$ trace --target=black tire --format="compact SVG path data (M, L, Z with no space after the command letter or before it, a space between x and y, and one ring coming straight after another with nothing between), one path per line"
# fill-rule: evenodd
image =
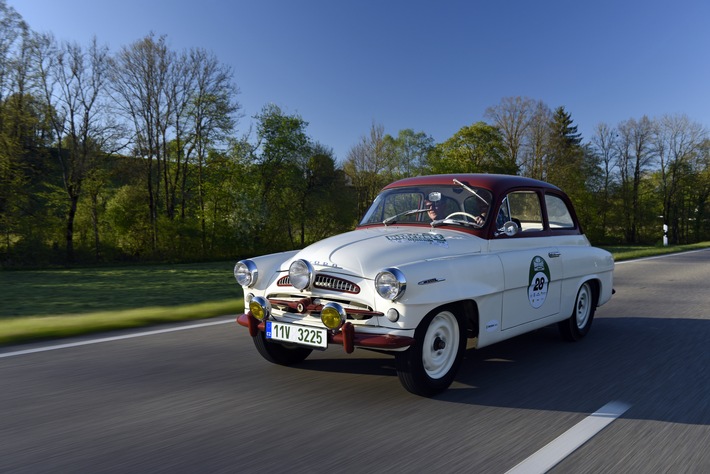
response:
M305 360L311 354L312 349L297 346L291 347L287 347L281 344L266 340L265 334L260 331L253 339L257 350L264 359L275 364L286 366L291 366L299 363Z
M415 331L415 342L407 351L395 353L397 372L401 383L405 389L414 394L426 397L432 396L447 389L453 381L463 358L466 345L466 333L463 318L459 316L449 308L444 308L435 311L426 316Z
M590 282L585 282L580 288L577 295L573 311L569 318L558 323L558 327L561 335L564 339L573 342L582 339L590 330L596 308L596 298L595 293Z

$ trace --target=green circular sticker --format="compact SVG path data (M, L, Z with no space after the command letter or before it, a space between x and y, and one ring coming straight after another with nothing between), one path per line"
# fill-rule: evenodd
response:
M530 265L528 293L529 301L532 307L537 309L543 305L547 296L550 278L550 271L545 259L539 256L535 256L532 260Z

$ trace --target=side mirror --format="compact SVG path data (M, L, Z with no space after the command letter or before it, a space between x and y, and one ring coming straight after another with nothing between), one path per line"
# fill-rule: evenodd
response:
M502 230L507 236L511 237L517 234L520 230L518 225L513 221L507 221L503 226Z

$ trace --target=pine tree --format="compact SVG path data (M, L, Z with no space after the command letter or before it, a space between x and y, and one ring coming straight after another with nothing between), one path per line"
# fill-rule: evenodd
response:
M585 179L584 153L581 144L582 138L569 113L565 111L564 107L560 106L555 110L550 128L550 134L548 142L548 156L546 178L549 182L569 191L583 187Z

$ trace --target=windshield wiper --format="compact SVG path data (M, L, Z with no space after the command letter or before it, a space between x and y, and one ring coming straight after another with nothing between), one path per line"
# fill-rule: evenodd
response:
M489 207L491 205L474 190L465 184L454 178L453 181L457 184L461 186L479 199L485 204Z
M387 225L393 223L395 223L398 218L401 217L424 212L427 212L427 209L412 209L385 219L382 223L382 224Z

